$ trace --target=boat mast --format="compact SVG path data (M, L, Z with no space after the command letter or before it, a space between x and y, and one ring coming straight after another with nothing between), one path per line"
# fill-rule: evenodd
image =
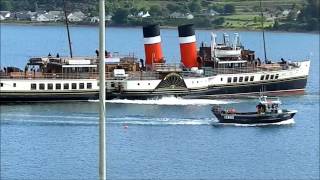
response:
M264 24L264 18L262 8L262 4L261 0L260 1L260 7L261 19L261 23L262 29L263 39L264 53L264 60L266 64L267 62L267 57L266 50L265 39Z
M71 41L69 29L68 18L67 19L66 5L65 0L63 0L64 13L66 26L67 30L68 39L69 49L71 59L73 57L72 50Z
M106 122L105 118L106 108L105 101L106 97L105 80L105 0L99 0L99 53L99 82L100 86L99 97L99 176L100 180L106 180Z

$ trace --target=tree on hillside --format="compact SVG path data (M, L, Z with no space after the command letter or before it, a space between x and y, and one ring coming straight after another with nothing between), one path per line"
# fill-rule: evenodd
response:
M224 7L224 13L227 14L231 14L235 13L235 9L234 5L230 4L226 4Z
M112 17L112 21L117 24L125 24L127 22L127 18L129 14L129 10L128 9L120 8L114 13L114 16Z
M0 1L0 10L3 11L11 11L12 10L12 6L11 1Z
M318 0L308 0L308 4L302 9L300 14L298 16L297 20L301 23L306 23L307 25L307 30L318 30L319 32L320 14L320 4Z
M212 4L210 8L211 9L215 11L220 13L224 13L224 6L217 4Z
M201 5L199 1L200 0L194 0L189 4L188 5L190 11L195 13L199 13L201 9Z
M154 5L150 7L150 11L149 12L151 16L161 16L162 14L162 10L160 6L158 5Z
M166 7L171 13L176 12L180 9L177 5L170 3L169 4L168 3Z

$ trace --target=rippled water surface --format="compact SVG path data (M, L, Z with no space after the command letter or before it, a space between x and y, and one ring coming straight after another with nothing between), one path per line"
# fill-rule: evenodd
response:
M235 108L240 111L254 110L257 101L253 99L188 100L171 97L147 100L107 100L107 175L109 179L319 179L319 44L319 34L287 33L275 33L267 32L268 56L273 59L284 57L288 59L303 59L310 56L312 65L306 95L282 97L283 104L286 108L299 110L294 119L282 124L267 126L216 126L211 124L217 119L211 113L211 105L218 104ZM98 179L98 104L95 100L87 102L27 103L21 104L1 104L1 179ZM15 65L23 68L28 57L53 53L68 54L64 27L1 25L1 66ZM125 54L134 52L138 56L143 57L142 32L140 28L107 28L107 48ZM75 54L83 55L94 55L94 51L97 47L97 27L71 27ZM169 62L175 62L179 56L177 31L173 29L161 29L164 52ZM239 32L245 46L255 50L260 57L262 56L261 34L257 32ZM198 42L210 39L210 31L196 30Z

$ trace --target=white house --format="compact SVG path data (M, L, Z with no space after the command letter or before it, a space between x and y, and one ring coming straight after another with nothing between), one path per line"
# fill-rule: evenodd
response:
M95 16L93 17L91 17L90 20L91 23L98 23L99 21L99 17Z
M41 22L48 22L51 20L44 15L46 14L41 14L37 16L36 21Z
M67 17L70 22L79 22L83 21L86 17L86 15L80 11L78 11L76 12L70 13Z
M192 14L188 13L184 16L187 17L185 18L189 20L194 18L194 16Z
M286 9L288 10L284 10L282 13L282 16L287 17L289 15L290 11L291 10Z
M0 11L1 20L3 20L7 19L11 17L11 15L10 11Z
M151 16L148 11L140 17L144 18L149 17Z
M148 11L145 13L142 11L140 11L137 15L137 17L146 18L146 17L150 17L151 16Z

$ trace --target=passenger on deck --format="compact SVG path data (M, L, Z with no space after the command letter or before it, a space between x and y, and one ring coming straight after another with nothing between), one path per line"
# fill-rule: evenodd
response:
M99 54L99 51L97 49L95 52L98 58Z
M51 53L50 54L49 52L48 57L51 57Z
M58 52L56 56L58 59L60 56Z

